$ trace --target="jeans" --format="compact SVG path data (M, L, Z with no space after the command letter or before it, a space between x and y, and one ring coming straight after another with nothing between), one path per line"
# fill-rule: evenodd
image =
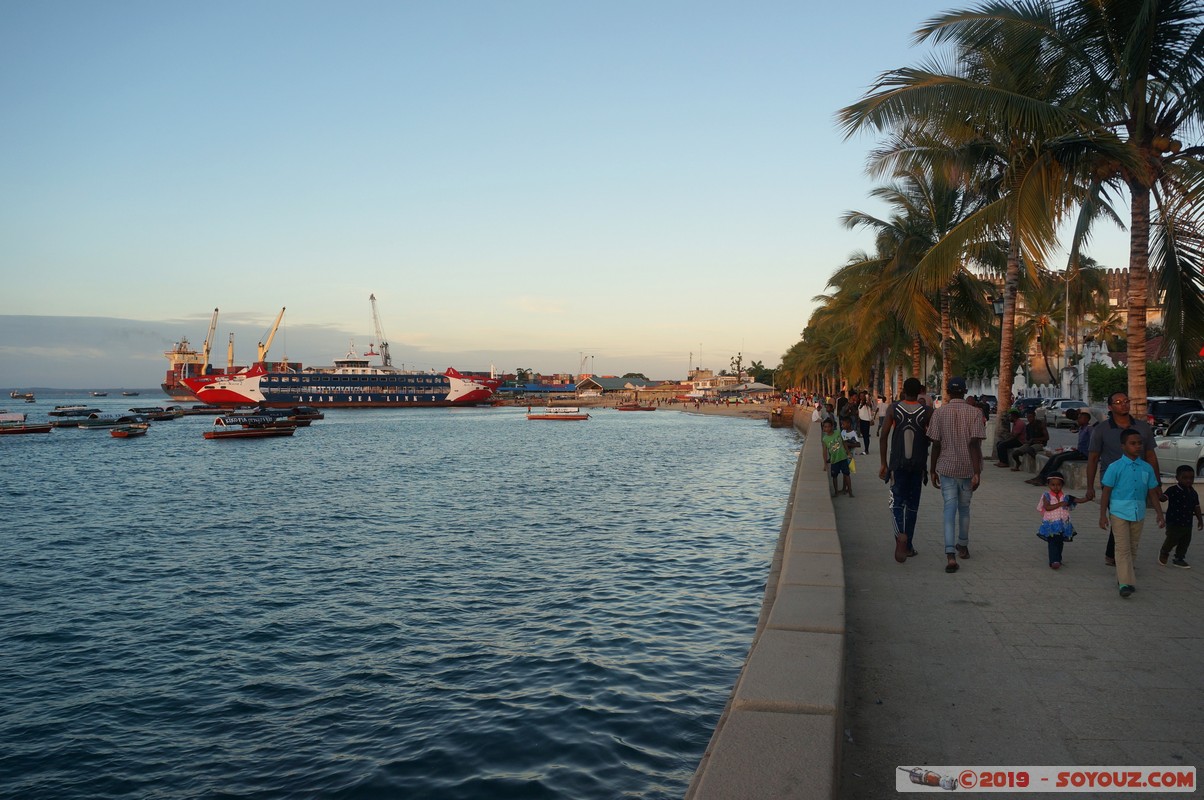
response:
M1064 537L1060 536L1051 536L1047 539L1049 564L1060 563L1062 559L1064 541Z
M863 441L864 453L869 455L870 432L871 422L866 420L859 420L860 433Z
M1037 476L1042 481L1046 480L1049 474L1059 469L1063 463L1071 461L1084 461L1088 459L1087 455L1077 450L1074 450L1056 454L1048 460Z
M893 470L892 476L890 505L895 534L906 533L908 551L914 550L912 545L924 476L923 471L915 471Z
M1018 438L1012 437L999 442L996 448L997 463L1006 464L1009 460L1010 451L1015 448L1019 447L1023 444Z
M968 536L970 520L970 505L972 497L971 478L957 478L940 475L941 489L944 506L944 529L945 551L948 556L956 553L955 545L968 546Z

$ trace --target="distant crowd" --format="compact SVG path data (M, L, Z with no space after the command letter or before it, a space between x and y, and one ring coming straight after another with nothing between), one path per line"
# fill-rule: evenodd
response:
M984 462L982 446L991 405L967 394L964 378L950 379L946 403L932 402L920 381L912 377L903 383L901 400L890 402L867 391L851 390L834 398L811 395L813 425L819 425L824 463L832 496L852 496L857 454L870 455L872 437L879 439L879 478L889 483L895 560L901 564L918 555L912 543L922 490L929 482L941 492L943 507L945 572L954 574L970 556L970 506L980 482ZM1192 529L1204 529L1193 466L1177 466L1173 485L1162 488L1153 431L1147 422L1131 416L1126 392L1110 395L1106 418L1093 425L1089 411L1077 410L1071 420L1078 434L1076 447L1050 455L1036 476L1026 482L1044 489L1035 506L1040 519L1036 534L1045 544L1050 569L1062 569L1064 545L1076 536L1071 514L1081 503L1095 501L1098 477L1099 527L1109 531L1104 563L1115 568L1119 596L1128 598L1136 591L1134 566L1146 516L1152 508L1158 527L1166 528L1157 563L1186 569ZM1045 454L1050 432L1031 407L1024 412L1011 408L1002 415L991 451L994 467L1020 471L1025 457ZM1071 461L1085 462L1087 488L1081 498L1066 494L1062 468Z

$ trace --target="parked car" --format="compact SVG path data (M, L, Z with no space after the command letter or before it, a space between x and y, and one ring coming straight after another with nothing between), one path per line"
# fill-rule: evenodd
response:
M1045 422L1048 427L1060 427L1064 425L1068 427L1077 427L1078 410L1088 408L1088 404L1080 400L1064 399L1056 399L1038 409L1038 414ZM1070 411L1074 412L1073 419L1067 415Z
M1148 397L1147 402L1147 421L1152 427L1165 428L1183 414L1198 411L1204 411L1204 401L1196 399L1179 397Z
M1204 411L1196 411L1180 416L1172 422L1165 433L1156 436L1156 450L1161 473L1173 476L1178 466L1186 464L1193 467L1198 475L1204 471Z
M1021 398L1015 401L1014 407L1020 410L1023 415L1030 409L1036 409L1042 405L1044 401L1041 397L1028 397L1026 398Z

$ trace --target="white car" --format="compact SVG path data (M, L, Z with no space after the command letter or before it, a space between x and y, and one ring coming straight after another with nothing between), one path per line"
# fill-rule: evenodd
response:
M1064 425L1068 427L1073 427L1077 425L1077 417L1073 420L1067 417L1067 412L1072 410L1087 409L1089 405L1082 400L1062 399L1056 399L1037 409L1048 427L1060 427Z
M1173 476L1180 465L1187 465L1193 467L1198 475L1204 470L1204 411L1198 411L1180 415L1170 425L1165 434L1156 436L1156 449L1160 470L1163 475Z

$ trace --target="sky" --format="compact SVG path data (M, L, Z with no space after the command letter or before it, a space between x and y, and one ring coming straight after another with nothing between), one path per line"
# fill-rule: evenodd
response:
M199 346L217 307L219 364L232 331L239 364L248 361L281 307L288 308L271 356L320 365L375 340L368 297L374 293L394 361L418 368L616 374L682 379L691 366L725 370L735 355L773 367L797 340L830 274L855 251L872 247L867 233L843 229L838 217L850 209L877 212L863 166L874 137L843 138L834 121L838 109L859 99L882 71L923 61L931 50L910 44L914 28L951 4L865 0L859 3L498 0L447 3L279 0L197 3L2 0L0 9L0 278L0 386L154 386L167 366L162 352L183 335ZM1120 233L1099 239L1095 256L1106 266L1122 266L1128 249Z

